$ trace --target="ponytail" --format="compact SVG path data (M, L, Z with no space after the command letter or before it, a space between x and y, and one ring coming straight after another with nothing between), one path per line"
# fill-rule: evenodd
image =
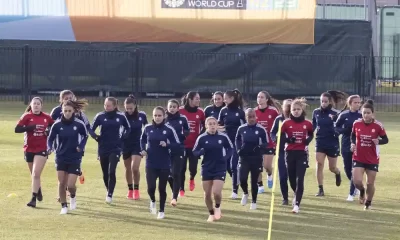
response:
M282 107L276 99L272 98L272 96L268 93L270 92L265 91L261 91L258 93L263 93L265 97L267 100L267 106L272 106L276 108L278 112L281 112L281 109Z
M337 90L328 90L328 91L321 94L321 97L327 97L331 106L334 108L336 108L338 103L341 102L345 102L348 96L349 95L345 93Z
M188 93L184 95L181 99L181 105L185 107L188 106L189 106L189 99L192 100L196 97L197 94L198 96L198 92L190 91Z
M352 95L348 97L345 105L340 112L341 113L347 109L349 109L352 103L355 98L362 98L358 95Z
M125 105L127 104L131 104L135 105L135 108L132 115L135 119L137 119L139 115L139 109L138 111L137 101L134 95L132 94L131 94L125 99L124 103Z
M243 97L241 93L238 89L233 89L235 90L230 90L225 92L226 95L233 98L233 101L229 104L227 105L230 106L237 107L242 109L243 111L244 106L244 102Z

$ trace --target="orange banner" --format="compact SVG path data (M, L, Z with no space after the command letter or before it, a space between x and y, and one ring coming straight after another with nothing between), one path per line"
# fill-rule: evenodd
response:
M77 41L114 42L186 42L232 44L257 44L270 43L293 44L314 44L315 0L66 0L67 7L75 37Z

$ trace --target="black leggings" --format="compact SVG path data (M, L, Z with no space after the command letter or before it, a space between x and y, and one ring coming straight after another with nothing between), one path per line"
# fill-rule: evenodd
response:
M116 182L116 170L119 160L120 155L115 153L112 153L108 154L100 155L100 162L103 174L103 180L106 188L108 192L108 197L112 197L115 188Z
M344 164L344 168L346 175L350 181L350 189L349 194L352 195L354 194L355 188L355 187L352 180L352 176L353 162L352 157L353 153L351 152L342 152L342 155Z
M263 159L260 155L259 157L240 157L240 162L238 166L238 176L240 183L240 185L244 193L244 194L248 194L248 176L250 172L251 174L251 185L252 203L256 203L257 199L258 191L258 178L261 171L262 173L262 163Z
M304 181L306 170L309 166L308 165L308 153L304 151L300 150L290 150L285 153L288 174L289 182L292 189L296 195L296 206L300 206L304 190Z
M194 179L197 173L198 163L199 158L194 156L192 150L193 149L185 149L186 153L186 157L184 157L184 160L182 165L181 176L180 190L182 190L184 191L185 180L185 176L187 167L187 163L189 162L189 166L190 178L192 180Z
M171 163L171 169L170 174L168 180L169 183L173 193L173 199L177 200L178 198L179 191L181 187L181 173L185 156L184 155L184 151L181 152L172 154Z
M146 173L147 187L148 185L147 191L150 198L152 202L156 201L155 197L155 193L156 189L157 179L159 180L158 184L158 188L160 201L160 205L159 212L164 212L165 204L167 196L166 189L169 173L170 175L170 170L168 169L162 169L146 168Z

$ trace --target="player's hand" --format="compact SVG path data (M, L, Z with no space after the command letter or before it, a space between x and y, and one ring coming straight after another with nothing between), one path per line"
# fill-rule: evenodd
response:
M52 149L48 149L47 152L48 157L50 154L51 156L52 150Z
M143 157L147 156L147 152L146 151L142 151L141 150L140 155Z
M292 136L289 140L289 143L295 143L296 141L296 137Z
M372 141L375 145L379 145L379 139L372 139Z
M354 152L355 148L355 144L352 143L350 147L350 151L353 152Z
M76 148L77 152L81 152L81 149L78 147Z
M160 141L160 146L164 147L168 146L167 145L165 141Z

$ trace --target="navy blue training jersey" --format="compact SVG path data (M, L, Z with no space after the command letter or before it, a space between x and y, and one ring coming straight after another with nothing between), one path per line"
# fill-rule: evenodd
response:
M140 138L142 134L142 128L146 125L148 124L146 113L142 111L139 111L137 117L132 116L125 112L125 115L129 123L131 129L129 134L127 136L123 141L123 151L131 151L135 149L140 149Z
M224 106L222 105L219 107L218 107L214 105L211 105L207 106L204 110L205 118L212 117L216 118L217 120L219 116L219 114L221 110Z
M189 125L188 120L185 115L181 114L178 112L174 114L167 112L167 116L166 121L167 124L174 128L175 131L178 136L179 140L181 144L184 144L186 137L190 132L190 129Z
M245 113L242 109L238 108L231 108L226 106L222 108L220 113L219 115L218 122L221 126L225 126L225 129L228 136L232 142L234 142L238 128L243 124L245 123Z
M169 125L164 123L160 124L156 124L153 122L152 124L146 125L143 131L141 138L141 151L147 151L146 168L161 169L170 169L171 163L171 157L170 152L180 147L181 144L177 135L173 127ZM167 143L166 147L161 146L159 143L163 141Z
M239 155L252 156L256 156L261 155L261 151L255 151L256 148L261 149L259 148L265 149L268 144L267 135L268 135L264 127L260 124L250 125L247 122L239 127L236 137L235 141L236 149L242 153Z
M92 132L89 132L92 137L96 139L95 132L98 127L100 127L100 134L97 140L98 142L98 154L100 155L113 153L120 154L122 150L123 143L123 139L130 135L130 125L124 113L117 111L107 112L103 111L103 112L98 113L95 117L91 128Z
M82 158L82 153L86 143L88 134L84 123L80 120L74 117L69 120L67 120L62 117L54 122L50 130L48 139L47 144L47 149L55 151L55 155L56 163L60 161L67 163L80 163ZM78 152L77 148L78 146L81 152Z
M313 130L316 131L316 148L331 149L335 149L339 148L339 139L337 134L335 130L335 121L338 114L338 110L331 108L321 109L323 108L318 108L313 111L312 118Z
M350 110L346 110L341 113L340 114L336 122L336 125L335 130L340 134L342 134L341 149L342 153L351 152L350 150L351 142L351 135L353 124L354 122L362 117L361 111L351 112Z
M206 176L209 174L224 173L227 169L227 161L229 161L233 153L233 145L228 136L225 134L217 131L214 135L207 132L200 135L197 139L195 145L193 149L193 155L198 156L203 155L201 167L202 176Z
M271 134L271 138L276 144L277 142L277 136L279 129L279 125L281 122L282 124L285 119L285 117L281 114L275 118L270 134ZM279 153L284 153L285 149L285 145L284 136L283 138L284 134L282 133L281 132L280 140Z

